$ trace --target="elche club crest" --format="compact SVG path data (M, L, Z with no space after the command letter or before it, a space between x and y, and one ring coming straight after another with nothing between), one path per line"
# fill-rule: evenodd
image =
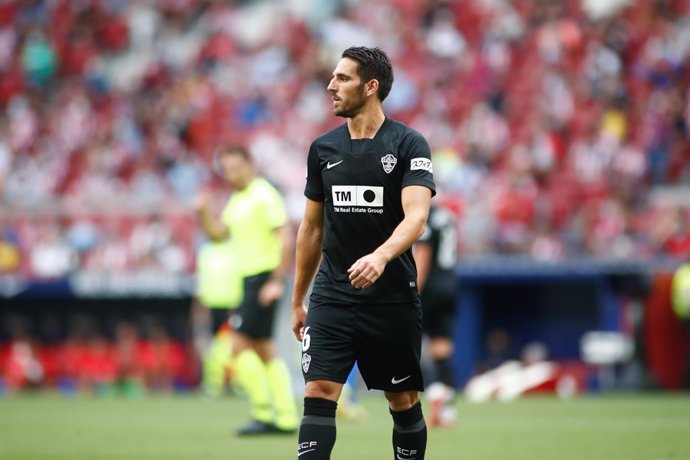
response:
M388 154L380 159L383 167L383 170L388 174L392 171L397 163L397 158L391 154Z
M311 357L308 353L303 353L302 358L302 366L304 373L307 373L309 369L311 361Z

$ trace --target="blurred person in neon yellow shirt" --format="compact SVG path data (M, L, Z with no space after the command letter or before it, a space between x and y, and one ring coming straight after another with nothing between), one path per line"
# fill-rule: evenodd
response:
M238 268L239 264L231 240L216 242L211 240L202 244L197 252L196 263L197 284L192 313L192 322L198 327L196 336L201 339L198 345L203 361L202 385L205 393L211 396L220 396L231 379L232 354L231 347L232 329L229 322L230 312L239 306L242 300L242 281Z
M285 292L285 281L292 253L292 237L282 196L268 181L256 174L254 163L248 151L241 146L220 149L215 158L215 166L219 175L232 186L234 191L219 218L213 217L209 209L210 197L206 192L200 195L196 203L198 218L204 230L213 241L229 241L233 248L242 282L243 298L238 308L231 313L230 322L232 327L233 379L248 396L251 404L251 421L236 432L241 436L295 432L299 422L288 369L283 360L276 356L273 340L273 327L277 307Z
M686 261L675 270L671 287L671 304L676 315L683 324L685 330L684 339L684 350L680 350L680 353L685 356L683 372L683 386L686 390L690 390L690 260L686 259Z

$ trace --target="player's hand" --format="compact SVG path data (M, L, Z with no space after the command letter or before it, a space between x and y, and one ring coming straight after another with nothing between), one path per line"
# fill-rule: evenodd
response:
M195 210L199 213L206 211L210 208L212 198L212 194L210 190L201 190L196 196L193 203Z
M258 295L258 299L260 303L263 307L267 307L271 305L277 301L283 296L285 292L285 288L283 282L279 280L270 280L263 284L259 291Z
M292 310L291 324L293 333L298 341L301 342L303 337L304 325L306 321L307 310L306 306L302 304L301 306L293 307Z
M353 286L357 289L362 289L370 287L376 282L383 272L387 262L384 256L375 252L358 259L348 270L349 278Z

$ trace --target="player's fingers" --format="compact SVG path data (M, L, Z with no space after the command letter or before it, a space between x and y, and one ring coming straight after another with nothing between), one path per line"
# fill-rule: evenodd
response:
M356 267L349 272L349 279L352 280L353 280L361 276L362 274L362 268L360 267Z
M372 266L368 266L363 269L359 275L355 280L359 284L365 283L373 284L378 279L379 275L377 271Z
M364 271L363 269L362 275L365 280L371 283L375 282L377 278L378 280L379 275L378 271L372 266L368 266Z
M354 273L350 275L351 284L356 287L359 288L363 283L366 279L363 273L361 271L360 273L354 274Z
M351 279L356 276L360 273L363 267L361 263L361 259L357 260L357 262L356 260L348 270L349 276L350 274L350 279Z
M360 289L370 287L375 281L375 279L367 278L366 276L362 275L352 280L351 283L355 288Z

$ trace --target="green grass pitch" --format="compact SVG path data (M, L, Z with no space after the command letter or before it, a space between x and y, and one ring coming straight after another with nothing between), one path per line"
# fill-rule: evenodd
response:
M243 399L230 397L215 401L199 396L150 397L140 399L98 398L79 397L70 400L49 393L0 399L0 460L32 460L53 459L76 460L164 459L207 460L219 459L230 460L296 459L296 437L290 436L241 439L235 438L232 431L246 420L247 404ZM592 396L563 401L552 398L529 398L510 403L469 404L458 402L459 416L457 425L451 429L430 431L426 458L432 460L450 459L567 460L571 459L626 460L690 459L690 395L654 395ZM393 458L390 446L391 424L384 399L376 392L363 397L369 416L360 423L338 421L338 436L332 460L377 460Z

